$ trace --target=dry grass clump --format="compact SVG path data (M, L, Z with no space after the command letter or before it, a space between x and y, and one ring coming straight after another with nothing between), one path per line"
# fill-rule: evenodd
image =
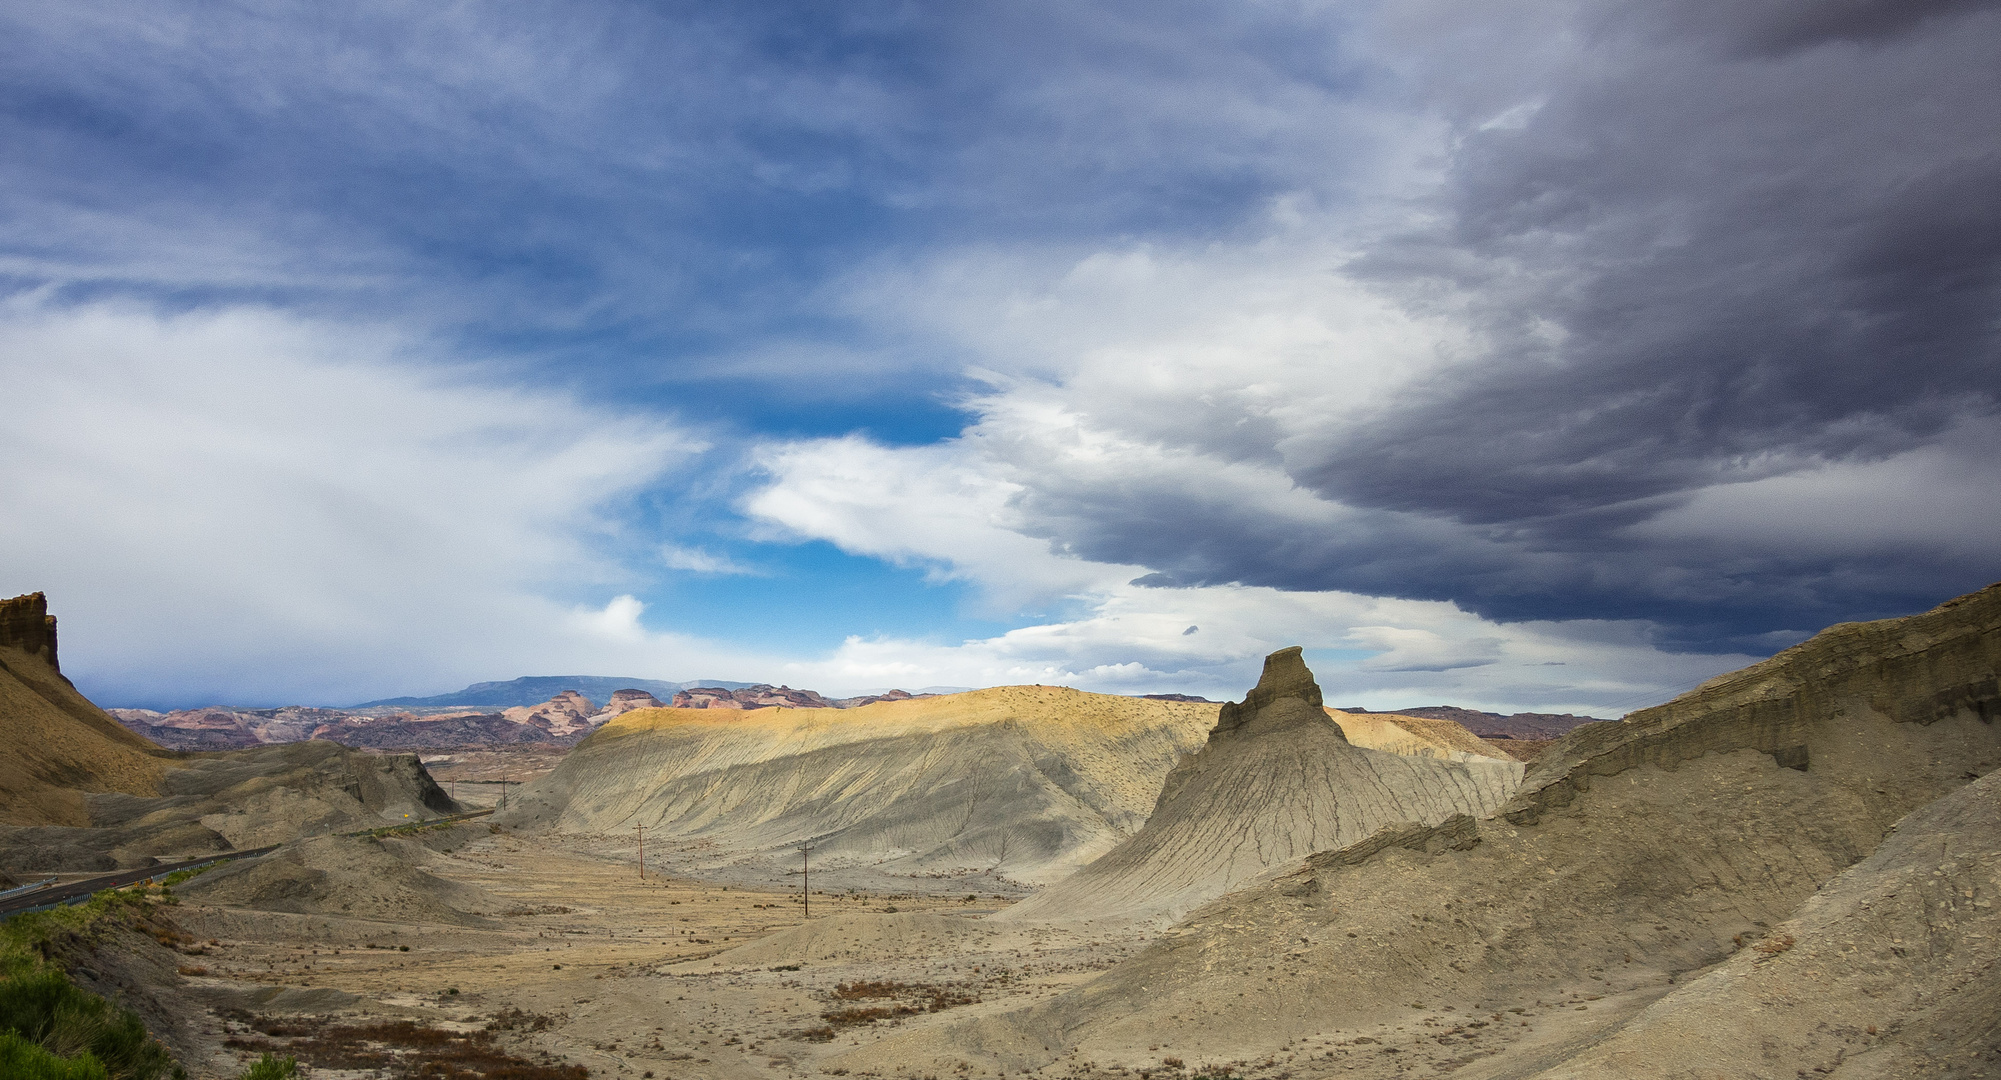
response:
M487 1031L548 1031L553 1021L546 1015L525 1012L517 1007L508 1007L495 1013L486 1026Z
M460 1034L402 1019L361 1025L337 1025L324 1018L275 1019L238 1013L232 1017L269 1039L232 1037L224 1041L229 1048L269 1054L283 1052L322 1069L375 1070L403 1080L588 1080L589 1071L581 1066L529 1061L495 1047L490 1030ZM533 1022L540 1020L545 1028L547 1017L530 1017L514 1009L501 1030L541 1030ZM269 1040L286 1039L282 1045Z
M889 1000L886 1004L838 1008L822 1013L820 1018L832 1025L846 1026L941 1011L953 1007L977 1003L981 999L967 988L948 985L910 984L892 981L857 981L838 984L831 995L836 1001Z

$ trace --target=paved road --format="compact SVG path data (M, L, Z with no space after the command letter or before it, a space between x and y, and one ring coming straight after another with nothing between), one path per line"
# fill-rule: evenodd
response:
M275 850L282 845L272 845L255 849L206 855L202 857L112 873L9 898L0 902L0 921L16 915L82 901L100 890L124 887L163 878L177 871L206 865L225 860L256 858ZM442 818L408 823L406 825L432 825L456 822L489 815L490 809ZM340 835L357 836L383 832L408 826L400 824L355 831Z

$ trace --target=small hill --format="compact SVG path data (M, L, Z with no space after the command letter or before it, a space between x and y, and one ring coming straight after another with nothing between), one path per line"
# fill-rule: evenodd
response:
M55 620L48 615L45 595L36 593L0 601L0 825L87 825L86 792L122 792L135 795L157 795L171 756L167 750L130 731L85 698L61 674L57 662Z
M1327 713L1339 727L1350 745L1404 755L1462 761L1476 759L1514 760L1454 721L1389 713L1353 714L1327 708Z
M418 844L394 838L332 836L300 841L259 859L227 865L197 877L176 890L184 898L195 902L294 913L339 915L382 920L488 926L507 904L479 887L440 878L424 869L430 854Z
M1014 881L1043 882L1062 876L1140 828L1163 778L1179 757L1196 747L1214 722L1217 706L1093 694L1057 687L1002 687L960 694L875 703L851 709L641 709L613 719L576 747L559 768L521 793L513 822L568 832L627 832L639 824L664 837L710 844L718 865L747 857L779 874L795 860L794 845L813 840L815 873L856 866L899 875L995 874Z
M1396 715L1452 722L1483 738L1526 740L1554 739L1585 723L1604 722L1603 718L1577 715L1524 712L1509 714L1478 711L1454 706L1437 705L1402 708L1391 711ZM1343 706L1340 711L1354 714L1389 715L1357 707Z
M1322 707L1320 690L1296 646L1268 656L1260 682L1243 703L1224 705L1205 745L1166 776L1157 806L1138 834L1068 878L1005 912L1003 920L1172 917L1253 879L1275 865L1361 840L1385 825L1402 822L1434 824L1456 815L1488 815L1500 808L1521 779L1524 766L1459 749L1457 761L1443 760L1448 751L1386 719L1340 717ZM1345 723L1368 728L1379 738L1393 732L1419 756L1361 748L1344 735ZM1478 749L1477 738L1439 726L1435 734Z

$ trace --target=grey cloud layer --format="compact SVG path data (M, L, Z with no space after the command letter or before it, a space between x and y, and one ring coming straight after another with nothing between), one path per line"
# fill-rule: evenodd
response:
M1452 600L1498 618L1653 617L1685 648L1755 647L1764 634L1910 610L2001 577L2001 541L1943 541L1912 519L1905 546L1839 543L1842 510L1863 519L1909 503L1865 477L1869 466L1962 436L1954 482L1931 493L1943 520L1956 500L2001 500L2001 462L1982 456L2001 389L2001 135L2001 9L1991 3L1544 5L1526 28L1516 8L1473 15L1462 5L1397 5L1381 23L1400 34L1406 85L1454 127L1443 184L1428 203L1428 225L1375 240L1344 271L1421 313L1469 319L1480 346L1365 416L1303 429L1283 443L1288 475L1330 505L1305 516L1170 480L1076 481L1017 457L1026 515L1047 536L1084 556L1156 567L1158 583L1231 582ZM1721 523L1707 536L1649 534L1646 523L1722 486L1815 472L1857 478L1827 483L1795 546L1747 540ZM1209 441L1218 456L1241 456L1227 427ZM1520 51L1497 47L1511 36L1538 44Z

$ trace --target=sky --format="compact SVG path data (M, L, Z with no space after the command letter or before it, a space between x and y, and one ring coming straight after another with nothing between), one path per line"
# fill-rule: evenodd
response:
M1240 698L1269 650L1302 644L1333 705L1438 705L1622 715L1797 643L1831 623L1913 613L2001 578L2001 4L1968 0L1530 0L1501 6L1413 0L953 4L906 2L20 2L0 11L0 593L46 592L61 624L63 670L105 706L343 704L533 673L765 681L830 692L1026 683Z

